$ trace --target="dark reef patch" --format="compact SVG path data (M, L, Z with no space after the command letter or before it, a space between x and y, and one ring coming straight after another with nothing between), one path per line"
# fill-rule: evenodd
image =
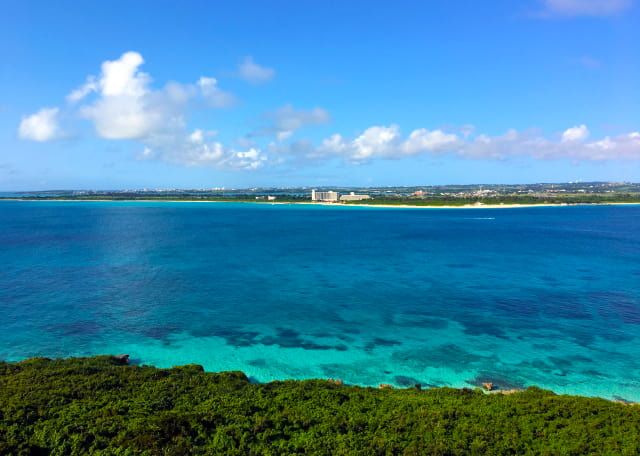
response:
M93 321L77 321L77 322L48 325L44 327L45 330L63 336L84 336L95 335L101 332L103 329L102 325Z
M634 340L634 338L632 335L616 331L610 330L612 331L604 331L598 334L598 336L608 341L616 343L624 342L628 342Z
M321 366L320 366L323 373L325 377L339 379L344 375L345 368L346 367L338 364L326 364Z
M429 386L424 383L412 377L398 375L394 377L394 383L402 387L412 387L419 384L420 385Z
M301 348L307 350L330 350L347 351L348 347L344 344L330 345L316 343L302 338L299 332L289 328L276 328L276 336L263 336L258 342L264 345L276 345L283 348Z
M590 359L576 354L575 356L559 357L550 356L545 359L534 359L520 362L517 366L525 369L527 368L534 369L546 375L550 375L564 377L568 375L570 371L575 370L574 365L577 363L591 363Z
M171 334L180 331L181 328L177 325L159 325L157 326L144 327L139 328L137 332L138 332L146 337L152 338L161 341L166 342Z
M495 363L498 359L494 356L486 356L467 351L455 344L446 344L433 347L425 347L420 349L400 350L393 353L392 358L396 361L417 370L423 370L429 367L446 367L458 372L475 369L487 363Z
M205 335L224 338L228 344L237 347L246 347L255 345L258 343L257 339L260 333L255 331L248 331L232 328L216 328Z
M402 344L400 341L388 339L380 338L377 337L367 343L364 348L366 351L370 351L378 347L388 347L397 346Z
M512 298L498 298L491 302L491 308L500 312L509 317L516 316L529 317L538 315L540 312L539 303L534 301L524 299Z
M584 320L588 320L593 318L591 314L582 302L577 298L575 294L570 293L552 292L539 292L536 299L540 304L540 309L545 316L551 319Z
M446 329L450 323L447 319L425 316L414 316L408 312L401 314L395 314L388 323L396 326L405 327L414 327L437 330Z
M596 336L590 329L586 328L582 329L573 328L567 331L563 335L564 339L568 339L581 346L585 348L591 349L596 340Z
M466 317L463 319L455 319L464 326L464 333L470 335L476 336L487 335L503 339L508 339L502 325L494 320L490 320L479 317L474 318Z
M617 319L627 324L640 324L640 300L632 298L628 293L601 291L592 293L588 296L599 309L599 314L602 318L609 319Z
M623 301L612 303L615 310L620 316L623 322L627 324L632 324L636 325L640 324L640 303L634 301L628 300L630 301Z
M268 366L267 360L263 358L257 358L259 359L250 360L246 363L249 365L254 367L258 367L263 368Z
M606 375L603 373L594 369L586 369L581 371L581 373L585 375L585 376L597 378L606 378Z
M552 373L557 368L549 363L541 359L534 359L532 360L528 360L520 362L517 366L520 368L530 368L535 369L548 374Z

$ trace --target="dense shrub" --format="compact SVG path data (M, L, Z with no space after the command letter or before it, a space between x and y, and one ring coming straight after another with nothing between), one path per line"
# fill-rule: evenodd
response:
M535 388L509 395L487 394L480 391L443 388L420 391L343 386L320 380L274 382L266 384L253 384L240 372L206 373L197 365L169 369L123 365L110 356L96 358L57 360L33 359L18 363L0 363L0 454L144 454L155 455L208 454L246 455L251 454L411 455L434 454L448 455L461 454L546 454L550 455L615 454L640 454L640 408L592 398L561 396Z

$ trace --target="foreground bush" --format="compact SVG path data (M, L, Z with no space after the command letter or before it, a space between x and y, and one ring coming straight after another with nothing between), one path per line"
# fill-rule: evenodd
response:
M442 388L420 391L350 387L319 380L274 382L266 384L251 384L242 373L205 373L200 366L186 366L169 369L125 365L111 357L58 360L33 359L18 363L0 363L0 454L148 454L152 455L209 454L241 455L252 454L405 455L448 454L577 454L640 454L640 408L592 398L561 396L535 388L509 395L486 394L479 391Z

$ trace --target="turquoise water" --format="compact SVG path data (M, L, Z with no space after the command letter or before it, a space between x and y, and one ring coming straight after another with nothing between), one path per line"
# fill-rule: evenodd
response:
M257 381L288 378L333 377L355 384L434 385L470 386L489 380L503 388L537 385L559 392L640 400L640 206L598 206L501 209L399 209L282 205L193 203L0 202L0 359L16 360L36 355L54 357L128 352L135 362L166 366L198 362L210 371L241 370Z

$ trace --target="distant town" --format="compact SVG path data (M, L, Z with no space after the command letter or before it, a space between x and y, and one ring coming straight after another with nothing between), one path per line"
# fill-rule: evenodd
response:
M564 183L509 184L452 185L376 187L300 187L280 188L276 187L234 188L217 187L205 189L147 189L101 190L59 190L28 192L0 193L0 199L31 199L43 200L50 199L97 200L154 200L272 202L307 202L343 204L442 206L447 205L543 204L640 203L640 183L618 182L570 182Z

